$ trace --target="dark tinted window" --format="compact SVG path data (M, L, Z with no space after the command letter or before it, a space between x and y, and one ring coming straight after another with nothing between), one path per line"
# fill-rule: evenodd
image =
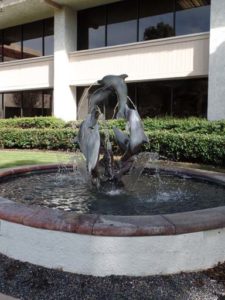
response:
M20 117L21 115L21 111L22 101L21 92L16 92L12 93L5 93L4 96L4 117L7 118Z
M22 58L22 27L20 26L15 27L9 28L4 30L4 43L3 41L4 47L3 51L4 53L4 61L8 61L20 59Z
M139 41L161 38L169 37L174 35L174 13L173 15L174 7L174 2L170 0L158 1L158 2L146 0L140 0L140 8L139 31Z
M201 79L203 80L199 80L183 80L174 82L173 89L173 106L172 108L173 116L179 117L198 116L206 117L207 103L207 80Z
M23 98L22 102L23 110L23 115L24 117L41 116L42 114L42 91L25 91L27 92L23 92Z
M48 19L44 20L44 55L53 55L54 51L54 19L52 18L50 19Z
M161 117L165 116L188 117L193 116L202 117L206 117L207 107L207 97L208 79L187 79L185 80L170 80L151 82L128 83L128 95L137 107L141 117ZM113 94L105 103L104 108L101 108L105 115L106 119L112 118L117 100ZM88 112L88 102L82 102L87 104L81 106L79 112L79 119L84 119ZM82 99L82 94L86 88L84 87L77 88L78 101ZM97 87L93 87L91 90L92 93ZM128 102L131 108L132 104Z
M3 60L3 31L0 30L0 62L4 61Z
M106 16L106 7L105 6L86 10L79 12L78 17L78 49L80 50L84 49L88 49L100 47L104 47L105 46L105 42Z
M186 80L170 80L166 81L154 82L137 83L137 106L141 116L144 117L168 116L183 117L188 117L192 116L205 117L207 109L207 91L208 83L207 79L188 79Z
M15 92L0 94L0 109L0 117L10 118L17 117L24 117L43 116L47 116L52 114L52 90L35 90L33 91ZM1 102L1 94L3 98L3 102ZM1 112L1 107L2 109L2 115Z
M0 118L3 118L4 116L4 112L3 99L3 95L4 94L0 93Z
M107 29L107 45L109 46L134 42L138 41L137 40L137 23L138 1L134 0L130 0L128 1L124 1L112 4L108 6Z
M40 22L28 23L30 24L23 25L23 58L29 58L38 57L43 55L43 23L41 20Z
M24 59L29 58L38 57L44 55L52 55L54 52L54 18L44 20L40 21L9 28L0 31L0 63L2 60L2 53L3 55L3 61L9 61L24 58ZM1 44L4 44L2 49ZM23 53L21 52L23 48Z
M51 115L52 109L52 90L45 90L47 91L43 91L43 108L42 115L45 116Z
M210 25L210 1L208 0L202 1L198 0L196 1L188 0L182 1L184 0L177 0L176 3L176 35L182 35L209 31ZM208 4L209 5L204 5L204 4Z
M164 38L176 35L188 34L209 31L210 13L210 0L162 0L158 1L144 0L126 0L78 12L78 50L80 50L135 42L160 38Z
M163 116L170 115L171 111L171 89L170 85L165 82L153 82L149 83L147 82L145 83L138 83L137 86L137 105L139 112L142 117L147 117Z

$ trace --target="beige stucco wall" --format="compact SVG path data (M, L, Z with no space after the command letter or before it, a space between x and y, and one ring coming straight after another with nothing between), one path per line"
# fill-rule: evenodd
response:
M53 87L53 72L54 74L53 65L53 56L47 56L43 57L22 60L0 63L0 92L7 91L15 91L33 89L45 88L49 88Z
M111 47L88 50L70 53L70 85L83 85L90 84L107 74L120 74L125 73L129 75L128 81L152 80L157 79L179 78L188 77L207 76L208 72L209 39L209 35L205 33L179 37L175 37L164 39Z

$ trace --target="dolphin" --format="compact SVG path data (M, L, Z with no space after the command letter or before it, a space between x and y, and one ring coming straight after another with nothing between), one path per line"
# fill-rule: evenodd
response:
M91 95L89 100L90 102L90 110L92 111L95 106L96 105L97 105L108 99L109 97L113 92L113 90L109 88L100 88L98 89Z
M115 127L113 127L113 129L116 141L118 145L121 149L121 150L126 151L129 149L130 139L127 134L124 133L120 130Z
M117 95L119 104L119 106L117 114L117 118L124 118L125 116L125 109L127 101L127 94L128 94L127 90L127 86L125 82L125 78L129 77L127 76L129 75L123 74L118 76L114 75L107 75L97 82L107 88L113 88L113 89Z
M79 144L81 152L84 154L86 161L87 169L90 174L92 174L96 169L98 162L99 158L100 146L100 140L99 127L97 123L98 118L100 114L100 113L97 107L94 107L91 112L91 114L88 114L84 121L81 123L79 131L77 140Z
M125 116L127 120L128 124L129 131L130 135L130 142L129 144L130 150L132 154L136 154L140 149L141 145L148 142L149 141L146 135L145 136L143 125L140 117L136 109L130 109L126 104L125 109Z

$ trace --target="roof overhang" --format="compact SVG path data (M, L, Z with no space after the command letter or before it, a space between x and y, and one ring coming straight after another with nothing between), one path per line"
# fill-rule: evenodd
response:
M120 1L121 0L2 0L0 3L0 7L2 10L0 13L0 29L6 28L39 20L54 16L54 10L63 8L63 6L69 6L75 10L79 10L104 4Z

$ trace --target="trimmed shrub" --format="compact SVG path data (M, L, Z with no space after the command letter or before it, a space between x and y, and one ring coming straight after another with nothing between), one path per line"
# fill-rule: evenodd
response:
M148 132L149 143L144 146L146 151L153 151L157 152L162 156L168 159L179 161L195 162L209 164L221 165L225 165L225 136L210 134L183 133L173 133L164 131L160 132Z
M171 118L147 118L143 120L145 131L165 131L173 133L189 133L206 134L210 134L225 135L225 120L219 121L207 121L206 119L194 118L183 119ZM31 118L24 118L2 119L0 121L0 128L20 128L24 129L35 128L40 129L53 128L59 128L78 129L80 125L81 121L72 121L67 123L60 119L53 117L35 117ZM117 120L100 121L100 128L102 129L106 128L110 129L114 126L122 130L124 130L126 126L125 120Z
M8 127L15 128L20 128L24 129L35 128L64 128L66 123L62 120L58 118L52 117L28 117L26 118L16 118L4 119L0 119L0 129L3 128L10 128Z
M143 119L143 122L145 131L162 131L160 130L176 133L189 133L206 134L210 134L225 135L225 120L219 121L209 121L205 119L195 118L180 119L176 118L171 118L149 118ZM126 126L125 120L117 120L100 121L100 128L104 129L105 128L112 129L113 125L114 126L122 130L124 130ZM79 128L81 121L74 121L68 122L65 126L69 128Z
M73 141L76 135L75 131L71 129L29 129L23 130L25 129L9 128L0 129L0 146L3 148L11 148L34 149L32 148L41 149L56 149L54 150L60 149L67 150L71 149L75 149L76 146Z
M225 135L225 120L217 121L209 121L205 119L195 118L181 119L171 118L167 118L155 119L147 118L143 121L145 129L145 130L149 131L160 130L164 130L176 133L189 133L206 134L210 134Z
M143 151L150 151L159 153L162 156L170 160L194 162L225 166L225 136L213 134L180 133L175 133L167 131L156 131L152 132L150 131L145 133L149 136L149 143L143 146ZM25 129L2 128L0 131L0 146L3 148L15 148L30 149L34 148L39 149L51 149L74 150L78 145L74 143L74 139L78 131L69 128L59 129ZM109 131L110 138L113 144L113 149L117 148L112 130ZM101 135L104 136L104 131L101 131Z
M146 118L144 122L145 131L149 138L149 143L143 146L143 150L156 152L163 157L173 160L195 162L225 166L225 121L217 121L211 122L204 119L191 118L189 119L178 119L168 118L154 119ZM36 117L34 118L20 118L0 120L0 147L4 148L41 149L51 149L74 150L78 145L74 143L74 139L77 134L80 123L79 121L66 123L59 119L52 117ZM101 136L104 136L105 128L109 128L109 135L113 144L113 148L119 150L115 142L112 127L115 126L123 131L127 123L123 120L100 121Z

